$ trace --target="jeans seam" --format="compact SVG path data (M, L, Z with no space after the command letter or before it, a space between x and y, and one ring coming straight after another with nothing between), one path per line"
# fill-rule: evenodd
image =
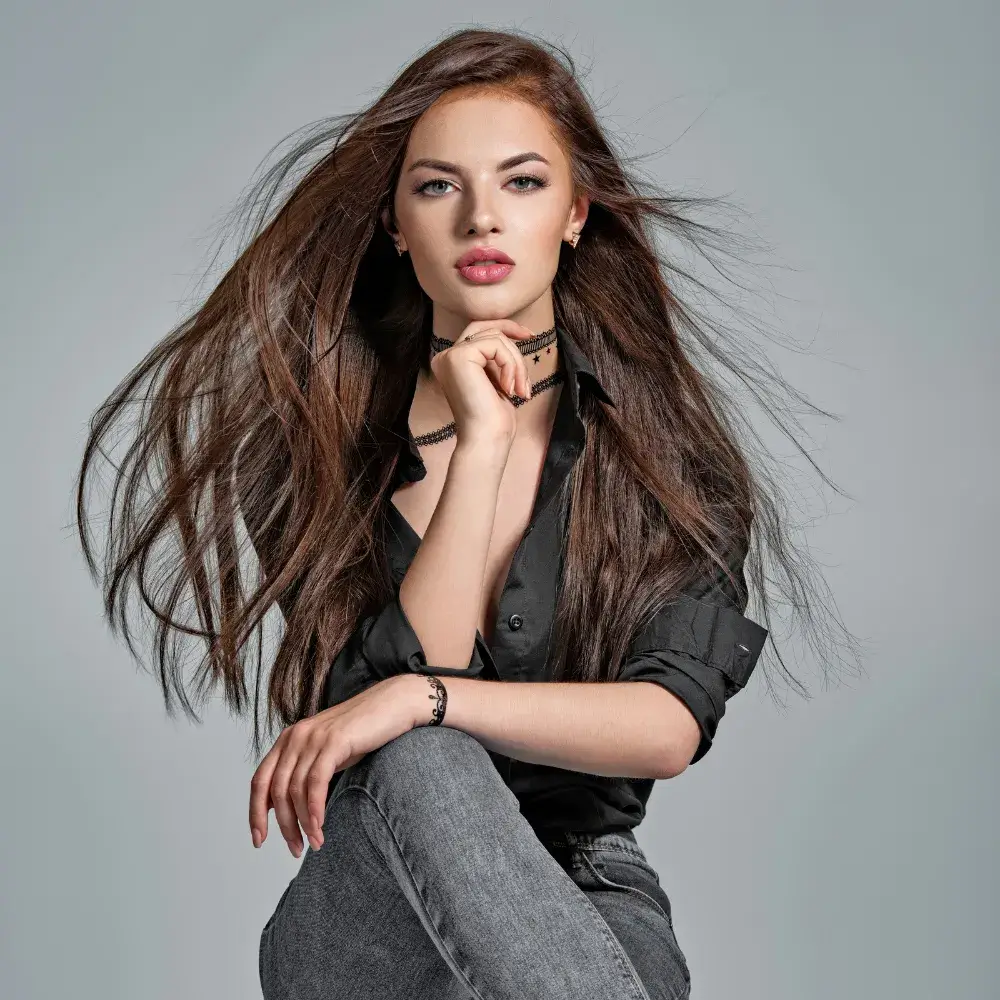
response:
M674 934L672 919L658 902L647 893L640 889L632 886L619 884L608 878L597 870L590 858L585 853L580 856L586 867L599 883L607 885L616 889L636 893L651 903L663 917ZM686 1000L690 993L690 970L686 959L682 954L683 969L688 988L685 992L676 996L671 1000Z
M440 947L444 949L452 959L456 967L460 964L448 948L427 907L399 842L388 818L381 808L377 800L364 785L346 785L344 791L358 791L367 797L375 807L389 832L404 867L409 877L415 896L419 900L428 922L434 929L435 934L440 942ZM486 1000L476 986L469 981L467 977L463 971L458 977L464 987L471 991L473 1000Z
M620 942L596 907L586 894L582 891L583 903L590 912L616 959L623 977L630 988L635 991L633 996L638 1000L651 1000L648 992L631 963Z
M638 846L630 847L614 844L592 842L584 843L570 843L560 840L548 841L550 846L586 851L613 851L633 857L648 864L648 860Z
M585 894L581 892L584 905L588 910L606 941L617 963L623 978L633 994L633 1000L652 1000L641 982L621 944L597 909ZM344 787L343 791L356 790L361 792L374 804L391 836L412 884L416 896L420 901L429 922L440 939L440 933L431 917L388 818L371 792L364 785L349 785ZM486 1000L483 996L463 973L460 980L473 992L474 1000Z
M645 856L640 852L618 846L598 845L600 846L588 845L586 846L577 846L576 850L589 855L593 853L608 852L616 853L634 860L642 867L645 867L659 879L658 874Z

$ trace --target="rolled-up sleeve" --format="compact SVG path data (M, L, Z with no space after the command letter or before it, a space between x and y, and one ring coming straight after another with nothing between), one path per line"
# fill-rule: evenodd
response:
M489 651L477 636L468 667L460 668L428 665L423 648L401 605L398 584L393 597L376 615L363 618L332 666L327 678L322 707L328 708L347 700L383 679L404 673L468 677L494 677L497 670Z
M727 701L745 686L755 667L769 631L745 616L746 598L735 592L726 575L720 572L697 583L659 611L632 642L620 680L654 682L670 691L684 703L696 720L701 732L701 740L690 764L700 761L711 747ZM729 561L735 576L743 583L741 554Z

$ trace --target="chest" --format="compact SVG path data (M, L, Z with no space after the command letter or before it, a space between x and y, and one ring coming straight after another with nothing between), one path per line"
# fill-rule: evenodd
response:
M516 438L509 455L498 493L497 509L484 572L484 583L478 615L477 627L488 644L492 645L500 601L513 559L530 522L545 462L548 438L537 435ZM423 480L400 487L392 496L392 502L418 536L423 537L442 492L456 442L453 438L424 448L421 454L428 473Z

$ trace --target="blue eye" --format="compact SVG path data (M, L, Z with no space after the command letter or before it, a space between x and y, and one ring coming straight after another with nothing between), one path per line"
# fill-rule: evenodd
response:
M426 182L418 187L416 189L416 193L425 193L427 188L436 184L447 184L451 182L441 179L435 179Z
M548 186L548 182L543 178L528 173L511 178L508 184L518 181L532 181L532 186L524 186L514 188L519 193L540 189ZM442 178L437 178L427 181L417 187L414 193L421 194L426 194L431 197L436 197L447 192L430 193L427 189L434 185L450 185L452 181Z
M535 183L539 189L547 186L547 182L543 178L533 175L529 175L519 175L511 179L511 182L522 180L531 181ZM516 190L524 191L533 190L534 188L523 187Z

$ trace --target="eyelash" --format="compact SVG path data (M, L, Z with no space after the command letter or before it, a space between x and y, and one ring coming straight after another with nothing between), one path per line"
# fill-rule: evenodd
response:
M536 187L523 188L519 189L517 193L525 193L535 190L539 190L548 186L548 181L541 177L529 174L522 174L511 178L509 182L524 179L536 182ZM434 184L444 183L449 184L454 183L445 178L434 178L423 183L414 189L414 193L420 194L424 194L426 188ZM442 195L426 195L429 197L439 197Z

